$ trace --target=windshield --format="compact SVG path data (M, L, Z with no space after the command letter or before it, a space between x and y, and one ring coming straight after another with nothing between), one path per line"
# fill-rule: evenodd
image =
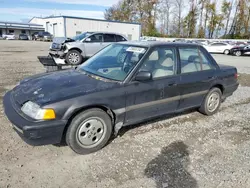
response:
M92 34L93 33L87 32L85 32L83 33L72 38L72 39L76 41L80 41L85 38Z
M78 68L79 69L91 74L92 74L109 79L119 81L123 81L127 76L130 72L140 60L145 53L147 49L147 48L142 47L138 47L124 44L112 44L102 50L95 55Z

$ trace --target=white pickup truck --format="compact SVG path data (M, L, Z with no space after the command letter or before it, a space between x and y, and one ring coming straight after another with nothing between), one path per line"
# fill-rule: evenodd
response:
M9 33L7 34L3 34L2 37L3 39L10 40L15 40L16 38L14 34L13 33Z

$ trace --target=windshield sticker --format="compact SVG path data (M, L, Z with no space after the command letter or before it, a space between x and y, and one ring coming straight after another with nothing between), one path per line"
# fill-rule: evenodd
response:
M146 50L144 48L134 47L130 47L125 51L129 52L140 53L144 53Z

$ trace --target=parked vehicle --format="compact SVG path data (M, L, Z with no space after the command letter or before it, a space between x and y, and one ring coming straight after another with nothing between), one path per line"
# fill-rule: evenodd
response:
M75 69L42 74L26 78L12 90L6 93L3 100L4 110L9 120L13 123L13 127L25 141L33 145L55 144L60 143L64 136L68 145L77 153L84 154L97 151L106 145L112 134L116 134L121 127L141 122L167 114L183 111L189 109L197 109L205 115L212 115L218 111L221 103L237 89L238 85L236 67L218 65L211 55L200 45L191 44L148 42L125 42L110 45L93 56Z
M3 39L10 40L15 40L16 38L14 34L13 33L9 33L7 34L3 34L2 37Z
M29 38L27 34L20 34L19 36L19 40L29 40Z
M32 35L32 39L34 40L47 41L52 41L53 39L53 35L48 32L42 31L40 32L36 32Z
M59 59L64 59L63 63L73 65L78 65L82 63L82 62L92 56L100 50L110 44L116 42L127 41L127 39L123 36L119 34L115 33L99 32L86 32L73 38L68 38L60 43L53 42L49 53L52 57L61 58Z
M234 46L230 44L221 42L215 42L204 46L207 50L208 52L213 53L223 53L227 55L231 52L230 51Z
M32 40L36 40L38 37L38 32L36 32L31 35L32 39Z
M235 47L230 50L230 54L232 55L241 56L245 54L249 54L250 52L250 45L244 45L246 46L241 46Z

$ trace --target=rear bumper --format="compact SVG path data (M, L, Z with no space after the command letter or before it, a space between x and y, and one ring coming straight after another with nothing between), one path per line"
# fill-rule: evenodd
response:
M232 95L234 91L236 91L239 85L239 83L234 83L236 84L230 85L224 88L223 97L222 95L223 99L224 99Z
M5 113L9 120L13 125L13 128L25 142L31 145L37 146L40 145L55 144L60 143L62 138L64 129L68 121L64 120L42 121L33 121L26 118L16 110L13 106L10 92L7 92L3 99L3 104Z

